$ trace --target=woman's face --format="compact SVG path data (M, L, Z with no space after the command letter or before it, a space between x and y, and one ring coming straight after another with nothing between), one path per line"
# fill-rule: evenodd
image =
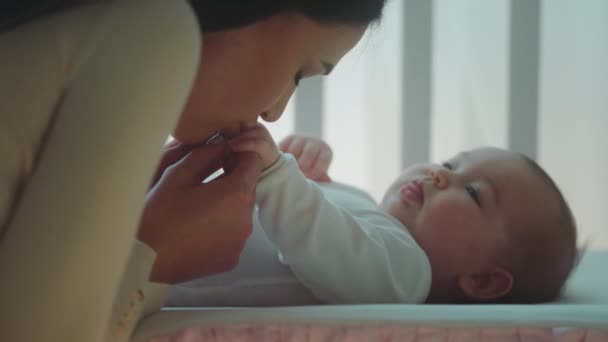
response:
M203 35L202 61L190 95L174 133L176 139L185 144L194 144L202 142L215 131L221 129L229 135L238 133L243 128L254 126L259 116L266 121L275 121L280 117L296 87L299 79L319 75L329 74L332 69L345 54L355 46L366 30L366 26L336 25L321 25L301 15L279 15L244 28Z

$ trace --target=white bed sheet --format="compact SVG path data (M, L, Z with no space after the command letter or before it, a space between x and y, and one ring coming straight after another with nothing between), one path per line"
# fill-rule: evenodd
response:
M208 308L168 309L146 318L139 326L134 337L135 342L145 341L151 337L166 334L185 328L253 324L269 324L289 326L297 325L318 326L379 326L460 328L507 327L585 328L608 329L608 251L593 251L586 254L570 279L563 297L558 302L538 305L369 305L292 307L270 308Z

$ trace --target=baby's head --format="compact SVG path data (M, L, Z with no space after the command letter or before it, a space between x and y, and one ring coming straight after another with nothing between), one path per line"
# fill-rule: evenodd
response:
M482 148L459 154L441 165L431 164L417 164L405 170L386 192L381 207L404 224L428 256L432 267L432 283L429 302L473 303L478 302L531 303L552 300L559 296L561 289L574 265L576 257L576 228L569 207L554 182L535 162L519 154L495 148Z

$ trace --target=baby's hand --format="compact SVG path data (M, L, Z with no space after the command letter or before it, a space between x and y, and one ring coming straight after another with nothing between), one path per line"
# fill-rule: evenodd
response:
M262 124L258 123L256 127L252 129L243 132L239 135L229 140L229 144L233 151L238 152L254 152L258 154L262 160L264 170L274 164L279 158L279 151L273 139L267 129Z
M320 139L296 135L290 135L279 143L279 149L283 152L292 154L296 159L300 169L305 176L310 179L319 182L330 182L331 180L327 174L333 155L332 151L328 144Z

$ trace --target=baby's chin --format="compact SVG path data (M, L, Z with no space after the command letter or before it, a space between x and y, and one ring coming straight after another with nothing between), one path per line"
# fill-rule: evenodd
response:
M379 208L392 217L398 221L407 228L409 232L412 228L412 220L408 217L408 213L405 211L404 204L401 198L398 193L387 193L379 204Z
M415 225L406 218L404 213L400 212L394 212L386 210L386 212L398 221L399 221L406 231L410 233L415 239Z

